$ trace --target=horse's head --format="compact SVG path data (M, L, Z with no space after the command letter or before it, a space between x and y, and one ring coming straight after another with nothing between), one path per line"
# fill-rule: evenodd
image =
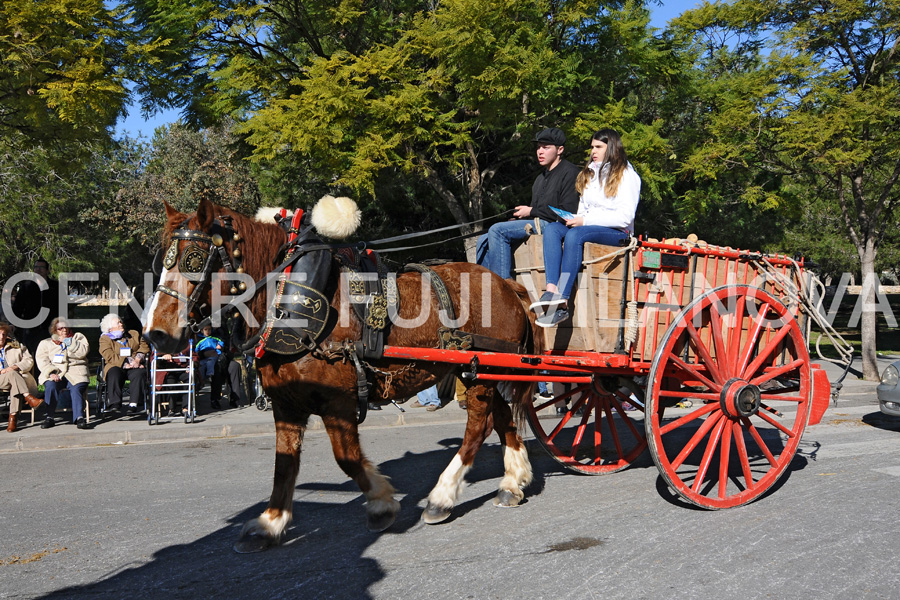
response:
M319 204L297 224L287 220L283 229L272 224L264 225L203 199L194 215L184 215L166 204L167 223L163 240L161 267L159 284L144 313L144 334L157 351L174 353L183 349L202 321L216 309L212 296L217 285L220 299L228 296L253 295L253 285L265 279L280 258L278 250L284 249L289 233L294 239L296 260L292 266L293 272L308 286L321 292L330 273L331 254L321 243L311 223L328 236L327 226L319 223L333 223L336 219L323 217ZM214 273L236 273L217 281ZM265 284L258 293L265 294ZM257 314L255 320L261 319L263 315Z
M186 215L165 204L167 222L163 238L160 279L155 293L144 311L144 335L160 353L175 353L185 347L191 334L209 306L212 287L212 274L219 271L245 272L240 248L241 234L235 227L233 213L204 199L199 204L195 215Z

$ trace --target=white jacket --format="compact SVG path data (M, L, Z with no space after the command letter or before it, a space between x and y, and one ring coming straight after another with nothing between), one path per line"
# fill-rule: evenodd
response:
M639 202L641 182L640 178L629 162L623 173L615 196L607 197L605 190L605 186L609 165L605 166L602 174L598 174L599 165L592 162L589 166L595 174L585 187L581 195L577 216L583 217L585 225L598 225L622 230L633 234L635 213Z

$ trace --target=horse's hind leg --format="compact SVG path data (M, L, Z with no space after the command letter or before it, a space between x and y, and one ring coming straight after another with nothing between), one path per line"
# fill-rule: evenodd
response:
M426 523L435 524L443 521L448 518L460 495L467 472L471 469L475 456L492 429L491 404L499 400L495 400L495 390L479 385L470 388L467 393L467 425L463 441L459 450L442 473L437 484L429 494L427 504L423 514L423 519Z
M342 470L355 481L366 498L367 526L370 531L383 531L393 523L401 505L393 497L395 490L388 480L362 453L356 420L333 416L323 416L323 421L331 441L335 459Z
M279 404L275 403L272 408L275 412L276 438L276 453L273 489L267 509L257 518L245 523L234 549L241 553L261 551L270 546L280 543L286 529L292 519L292 508L294 488L299 470L301 445L309 414L294 416L292 422L288 421L279 408Z
M494 401L493 412L494 428L500 438L503 449L505 474L500 483L498 494L494 500L494 506L509 507L517 506L524 497L524 488L531 483L533 475L532 469L524 443L519 433L509 405L501 399Z

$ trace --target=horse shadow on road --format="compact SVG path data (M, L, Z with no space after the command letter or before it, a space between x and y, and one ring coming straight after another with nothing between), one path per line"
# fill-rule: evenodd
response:
M343 598L364 600L372 597L372 587L388 575L377 559L367 555L370 548L381 536L403 534L420 525L421 508L431 488L458 449L461 438L448 438L441 441L443 448L421 453L411 453L379 464L382 473L390 477L398 492L401 509L394 524L383 533L370 533L365 526L364 499L355 484L349 480L339 484L302 482L297 486L294 503L295 517L283 544L256 554L237 554L232 548L244 523L260 514L266 507L266 502L259 502L230 517L227 525L189 543L167 546L153 553L147 563L133 566L126 565L90 584L69 586L47 594L44 598L73 600L113 598L118 599L136 595L142 598L191 599L219 596L230 598ZM501 445L485 443L465 480L472 484L494 479L498 484L503 474ZM467 486L447 523L460 519L477 510L494 510L492 499L496 491L471 497ZM526 490L526 500L542 493L546 473L557 470L555 463L544 454L531 452L536 478Z

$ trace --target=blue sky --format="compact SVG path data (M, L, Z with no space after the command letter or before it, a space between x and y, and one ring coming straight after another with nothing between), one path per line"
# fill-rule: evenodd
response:
M121 136L126 132L132 137L143 137L149 140L157 127L176 121L179 116L179 110L168 110L160 112L146 120L142 117L138 106L132 106L128 117L118 123L116 129L116 135ZM665 2L660 6L653 6L651 24L655 27L663 29L668 21L685 11L701 3L701 0L681 0L673 2Z

